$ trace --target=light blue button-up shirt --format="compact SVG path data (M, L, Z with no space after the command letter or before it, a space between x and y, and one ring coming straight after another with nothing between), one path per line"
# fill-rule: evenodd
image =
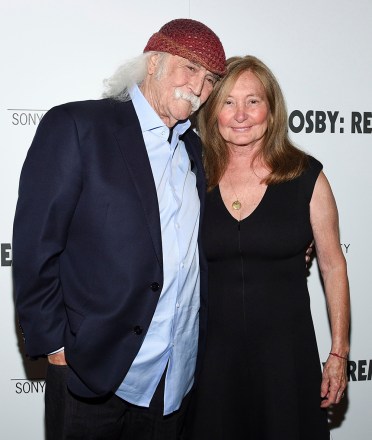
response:
M159 206L162 242L164 275L164 284L156 310L143 343L130 369L116 394L125 400L139 406L148 407L163 373L168 363L165 382L164 405L164 415L170 414L179 408L183 398L192 387L196 361L199 325L200 283L198 241L200 203L196 187L196 177L190 167L190 161L184 143L178 138L191 126L189 121L177 124L174 128L171 143L167 141L169 134L169 129L152 108L136 85L130 93L141 127L155 182Z

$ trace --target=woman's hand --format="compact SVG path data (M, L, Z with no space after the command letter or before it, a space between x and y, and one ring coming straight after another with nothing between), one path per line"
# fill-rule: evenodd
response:
M347 360L330 354L323 368L323 376L321 386L321 399L322 397L321 408L327 408L334 404L338 404L344 395L347 384L347 374L346 370L347 366Z

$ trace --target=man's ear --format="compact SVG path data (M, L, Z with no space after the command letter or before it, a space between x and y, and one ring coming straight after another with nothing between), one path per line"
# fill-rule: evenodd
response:
M147 66L147 71L149 75L153 75L156 72L159 59L159 56L161 56L157 53L150 55L149 60Z

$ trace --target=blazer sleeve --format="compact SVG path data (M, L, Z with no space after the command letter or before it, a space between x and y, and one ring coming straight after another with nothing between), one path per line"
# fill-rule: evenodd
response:
M18 199L13 228L13 274L16 308L26 347L26 353L30 356L35 357L49 353L63 346L66 321L62 287L59 277L59 257L64 251L69 227L81 190L82 183L81 160L79 149L79 139L75 123L64 106L52 108L46 113L40 123L22 169L20 178Z

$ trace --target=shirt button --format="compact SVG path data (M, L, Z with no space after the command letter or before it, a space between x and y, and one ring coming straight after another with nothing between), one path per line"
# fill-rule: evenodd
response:
M142 334L143 330L140 326L138 326L138 325L134 327L133 330L136 335L138 335Z
M157 282L153 282L150 287L153 292L155 292L159 290L160 288L160 286Z
M177 301L176 306L177 309L178 307L179 309L180 305Z

